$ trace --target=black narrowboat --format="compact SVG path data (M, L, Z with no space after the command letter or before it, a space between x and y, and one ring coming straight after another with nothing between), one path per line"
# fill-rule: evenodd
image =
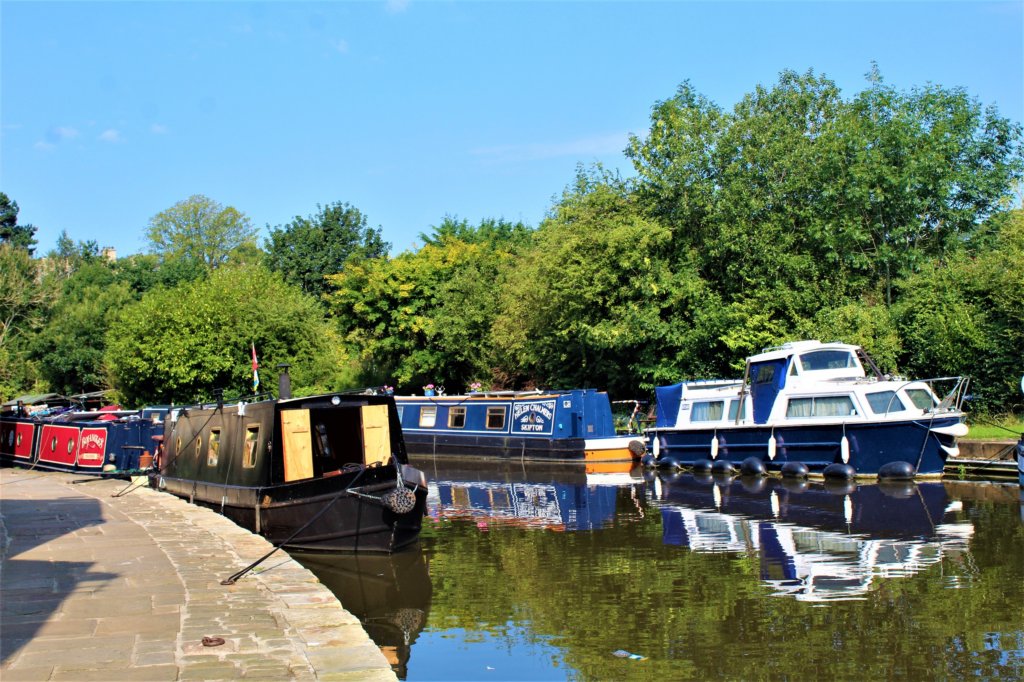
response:
M213 404L171 410L151 480L153 486L219 512L236 523L289 550L393 552L417 541L426 505L426 479L419 470L409 466L394 401L390 397L361 394L330 394L310 397Z

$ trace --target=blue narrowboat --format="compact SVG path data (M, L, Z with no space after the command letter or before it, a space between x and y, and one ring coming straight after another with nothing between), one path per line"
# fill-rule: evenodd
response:
M657 403L655 426L645 431L659 466L751 473L777 472L799 476L908 478L941 476L947 457L958 455L957 439L968 433L961 408L968 381L961 377L908 381L883 375L860 346L804 340L769 349L748 359L744 379L685 382L656 389ZM940 399L935 387L943 382L952 387Z
M566 391L506 391L434 396L395 396L407 449L410 454L511 458L526 460L599 462L608 461L631 461L639 458L646 450L641 435L621 435L616 433L611 406L607 393L591 389L577 389Z

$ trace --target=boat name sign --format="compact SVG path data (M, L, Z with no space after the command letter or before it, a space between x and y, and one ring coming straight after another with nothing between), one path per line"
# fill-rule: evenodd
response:
M555 408L555 401L548 401L514 404L513 409L513 420L519 423L521 431L534 431L541 432L549 430L547 424L552 420Z

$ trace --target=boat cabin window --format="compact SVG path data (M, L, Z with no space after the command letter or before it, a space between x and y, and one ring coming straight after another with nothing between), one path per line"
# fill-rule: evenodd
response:
M259 425L253 425L246 428L245 442L244 445L243 468L254 468L256 464L259 433Z
M905 411L906 407L894 391L878 391L880 392L867 393L866 398L873 412L877 414L884 414Z
M817 396L805 398L791 398L788 402L786 416L790 418L826 417L848 416L856 414L852 399L848 396Z
M464 428L466 421L466 407L453 407L449 409L448 420L448 426L451 428Z
M424 406L420 408L419 425L420 427L431 428L435 426L436 422L437 406Z
M731 421L736 421L740 403L740 400L730 400L729 403L729 410L728 419Z
M858 367L853 352L845 350L820 350L802 354L799 359L803 371L814 371L844 369Z
M776 366L768 364L766 365L762 365L758 370L755 382L757 384L767 384L773 382Z
M504 429L505 425L506 408L503 406L496 407L492 406L487 409L486 429Z
M907 389L906 393L913 403L918 409L925 410L935 407L937 403L933 395L926 389L917 388L915 389Z
M219 447L220 433L220 429L211 429L207 455L207 465L212 467L217 466L218 462Z
M703 401L694 403L691 414L691 422L720 421L724 414L724 401Z

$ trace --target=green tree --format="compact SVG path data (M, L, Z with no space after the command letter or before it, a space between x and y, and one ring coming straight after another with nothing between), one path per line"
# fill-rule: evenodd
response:
M627 151L638 171L640 195L651 211L674 231L677 254L696 247L702 275L731 303L758 296L765 300L786 299L785 308L773 312L772 320L782 316L781 332L791 331L799 320L812 318L821 307L843 306L873 288L891 302L891 282L928 258L954 250L994 212L1022 171L1020 126L1000 117L994 108L984 110L962 90L933 86L904 93L884 85L875 69L868 89L846 102L833 82L823 76L784 71L772 87L759 86L726 114L684 84L673 98L655 105L647 138L633 138Z
M927 260L915 273L896 282L899 299L893 310L906 350L902 357L905 368L914 376L970 375L974 378L972 392L976 397L976 406L986 411L1019 409L1022 403L1019 384L1024 368L1021 363L1024 352L1024 270L1020 266L1024 261L1024 212L1018 209L996 219L995 237L974 253L959 250L947 258Z
M22 344L42 322L48 308L52 304L55 294L51 279L45 277L39 263L31 257L26 249L7 243L0 243L0 397L8 397L27 388L34 371L27 367L28 359Z
M0 191L0 243L4 243L25 249L31 255L37 242L34 237L37 228L32 225L18 225L17 219L19 211L18 203L11 199L4 193Z
M170 208L157 214L150 219L147 235L150 248L165 261L180 258L194 259L210 268L215 268L226 263L233 251L251 246L255 243L256 231L248 217L233 207L225 207L204 195L193 195L188 199L177 203Z
M494 342L515 385L542 385L560 387L601 387L621 396L633 396L643 388L679 378L680 372L703 370L713 326L714 297L692 267L678 261L674 270L670 257L673 247L671 230L645 216L627 185L599 168L590 174L580 169L575 186L566 191L548 219L539 227L532 247L524 252L507 272L500 313L494 325Z
M365 383L396 383L404 389L416 391L427 383L442 383L453 392L463 390L468 383L478 380L501 384L505 374L495 365L489 334L498 310L496 289L500 288L502 275L523 238L524 225L487 220L481 222L479 229L447 217L418 251L404 253L392 259L352 259L341 273L328 277L333 290L327 297L328 304L351 352L361 358Z
M105 360L110 382L128 404L186 402L210 398L218 388L230 395L251 393L250 347L254 343L264 371L262 389L274 388L273 380L266 377L267 369L283 362L290 363L294 392L298 395L342 388L351 377L346 356L340 351L340 339L317 302L260 265L222 266L205 278L170 288L156 288L145 294L139 302L125 308L107 333Z
M66 394L92 391L107 388L103 368L106 331L120 310L135 300L129 286L117 280L116 272L109 264L97 258L82 264L63 281L60 295L48 316L48 321L35 337L31 345L32 356L37 359L40 373L53 390Z
M366 217L356 208L340 201L323 207L318 205L316 214L304 218L297 216L290 223L272 230L266 243L266 262L269 268L281 273L287 281L298 286L311 295L321 296L329 291L326 276L341 272L347 259L352 256L363 259L384 257L391 245L383 240L381 228L368 228Z

